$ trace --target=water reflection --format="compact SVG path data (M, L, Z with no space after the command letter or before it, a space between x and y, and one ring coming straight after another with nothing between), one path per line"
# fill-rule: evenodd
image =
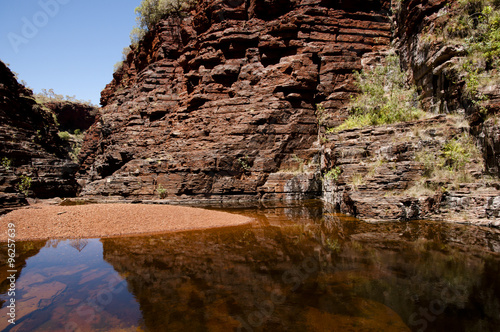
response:
M235 208L230 211L254 217L259 223L240 227L144 237L114 238L98 240L49 241L45 243L22 243L28 250L20 261L22 273L18 280L22 307L14 331L96 331L124 330L163 331L473 331L496 331L500 321L500 285L498 280L500 261L500 237L499 230L429 222L387 223L372 224L361 222L326 210L316 201L293 206L283 206ZM0 300L7 300L4 284ZM0 319L6 321L3 308L0 312Z
M31 253L35 255L29 258L25 257L23 266L19 266L16 287L16 324L12 325L7 322L7 309L4 305L0 312L0 329L4 331L84 331L109 330L121 328L135 331L140 319L140 312L138 304L126 288L126 283L122 277L118 275L114 269L102 259L102 243L96 239L88 240L78 240L37 242ZM0 298L3 302L9 299L7 292L3 292ZM19 243L18 248L29 247L31 242ZM5 265L1 270L6 270Z
M495 278L498 272L499 256L484 250L499 251L499 234L491 230L428 222L374 224L362 223L323 210L320 205L236 211L258 218L260 224L232 229L196 232L154 237L103 240L104 257L121 275L125 275L131 292L135 294L143 314L142 329L149 330L225 331L239 329L245 331L405 331L414 330L441 331L445 330L494 331L500 321L498 314L500 287Z

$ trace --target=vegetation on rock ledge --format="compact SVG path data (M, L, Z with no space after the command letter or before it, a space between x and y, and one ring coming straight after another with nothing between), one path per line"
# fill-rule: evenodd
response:
M462 57L456 69L459 74L459 78L465 80L465 92L471 100L477 103L487 99L481 91L485 87L500 83L500 74L498 70L500 63L500 0L459 0L443 9L443 18L435 25L429 26L420 38L427 43L435 42L450 45L459 45L465 47L466 55Z
M375 125L381 125L414 120L421 118L425 114L418 106L418 102L416 98L416 88L406 85L406 75L401 69L399 63L399 56L391 54L384 59L384 63L367 70L363 70L355 73L356 79L356 84L361 93L353 99L350 105L350 115L343 124L328 131L332 132Z
M137 15L136 21L137 19L138 26L133 29L131 33L131 38L132 44L137 44L144 36L146 32L152 29L163 19L170 17L184 17L188 11L193 8L193 7L197 0L142 0L141 4L134 10Z

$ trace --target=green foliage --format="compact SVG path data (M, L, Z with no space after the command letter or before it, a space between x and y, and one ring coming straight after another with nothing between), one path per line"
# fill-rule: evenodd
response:
M132 50L130 46L128 46L122 49L122 60L115 63L114 68L114 72L120 71L122 69L123 65L127 59L128 55L131 51ZM131 33L131 43L136 45L143 36L135 36L135 34L133 38L134 31L139 28L134 28L132 32Z
M121 70L123 66L123 61L118 61L120 62L115 63L113 69L114 72L117 72Z
M84 136L80 129L75 129L73 134L66 131L59 132L58 135L62 140L66 142L67 151L71 160L77 163L79 154L81 150L82 145Z
M237 159L240 167L245 171L247 171L251 169L251 165L250 167L248 160L248 156L246 156L242 158L241 157Z
M41 103L42 104L44 103L57 101L58 102L62 102L66 101L80 104L87 105L93 107L95 107L94 106L90 100L86 101L77 99L73 94L73 96L56 94L53 89L41 89L42 92L34 95L37 102Z
M72 149L69 154L70 157L73 162L78 163L78 157L80 153L81 149L81 146L79 145L74 145L72 148Z
M21 175L19 178L20 182L17 185L17 187L18 191L26 196L28 196L29 192L30 187L31 189L32 180L31 178L25 175Z
M340 253L342 247L338 240L339 239L333 239L327 238L325 242L327 248L333 252L336 253Z
M134 10L138 18L136 18L138 26L133 29L131 33L131 38L132 44L138 43L144 36L146 32L154 28L158 24L160 20L170 17L182 17L186 15L196 2L196 0L142 0L141 4Z
M467 54L462 61L461 73L466 83L465 90L469 98L476 102L478 106L487 98L479 92L484 87L494 84L498 84L500 77L498 74L498 68L500 65L500 1L496 0L458 0L449 10L448 17L443 26L439 26L434 29L436 31L443 31L442 40L446 43L451 43L465 46ZM434 32L438 37L440 33Z
M1 166L5 168L7 171L10 170L12 164L12 160L6 157L3 157L1 160Z
M416 91L414 87L407 87L405 73L401 71L399 64L399 57L395 55L390 55L385 58L385 64L378 65L370 70L364 70L359 73L355 73L356 79L356 83L361 93L357 97L353 99L350 105L350 115L346 121L338 127L329 130L329 132L375 125L380 125L414 120L423 116L424 112L415 106L417 104L416 97Z
M469 134L464 133L447 141L443 146L439 155L426 148L416 153L416 161L421 162L424 168L424 177L430 180L426 182L425 186L430 189L434 190L440 187L442 183L460 183L473 182L474 180L469 173L475 163L474 159L481 159L481 153Z
M156 189L157 192L162 199L166 197L167 195L167 189L165 188L160 184L159 184Z
M71 137L70 133L66 131L61 131L63 132L58 132L58 136L65 141L70 141Z
M340 167L338 166L337 166L327 171L329 172L325 173L324 178L326 180L330 180L337 181L339 176L342 172Z
M444 161L441 163L451 171L457 171L465 169L466 164L470 162L473 155L479 154L476 151L477 148L470 137L466 133L460 136L451 140L447 141L442 150Z
M323 105L323 104L318 103L320 104L316 104L316 114L318 125L320 125L321 126L325 118L325 109Z

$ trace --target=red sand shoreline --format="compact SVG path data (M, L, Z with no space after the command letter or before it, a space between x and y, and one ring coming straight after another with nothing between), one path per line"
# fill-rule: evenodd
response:
M93 238L155 234L208 229L243 225L252 222L251 218L230 213L176 205L128 204L94 204L74 206L57 206L41 204L37 204L13 211L0 218L0 242L7 242L7 231L9 223L15 223L15 240L19 241L32 240L82 238Z

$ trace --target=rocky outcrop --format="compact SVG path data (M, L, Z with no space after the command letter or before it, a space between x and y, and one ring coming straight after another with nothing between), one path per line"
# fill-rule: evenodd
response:
M457 175L458 171L449 172L439 159L443 154L443 146L463 133L468 131L468 127L445 115L439 115L429 119L385 126L343 131L326 136L330 143L326 143L322 163L324 170L338 167L341 173L337 178L326 178L324 185L324 199L342 212L350 214L364 220L413 220L417 219L457 221L488 225L500 226L499 217L500 185L494 181L483 180L483 160L478 156L471 155L471 160L462 176ZM430 168L435 168L433 176Z
M82 164L80 180L84 186L82 194L95 197L110 196L145 198L158 197L160 189L167 200L194 197L220 200L225 199L292 198L316 195L319 188L319 152L316 104L322 102L326 111L335 114L332 121L341 121L346 115L344 106L356 89L353 83L353 70L360 70L362 54L386 48L390 41L389 1L335 1L307 0L285 1L274 0L228 1L199 1L193 16L183 20L171 18L163 21L138 44L128 56L121 69L102 93L102 117L89 129L80 157Z
M73 132L76 130L84 131L91 127L94 123L98 114L98 108L91 105L78 102L74 102L61 100L52 100L43 103L43 105L56 115L59 129L61 131L66 131Z
M459 111L463 112L467 109L472 112L470 102L462 94L463 82L452 82L457 79L453 67L459 57L465 55L465 48L461 45L449 45L448 43L436 40L430 41L423 38L424 32L431 30L431 26L435 25L445 18L445 13L450 8L446 6L449 1L445 0L430 1L424 0L412 0L400 4L396 12L396 17L393 24L395 29L394 37L400 56L402 65L408 70L409 80L417 85L421 90L422 102L424 109L438 113L447 113Z
M465 81L460 61L467 53L465 46L458 42L453 42L453 38L442 37L448 32L440 31L457 9L458 5L447 0L413 0L400 3L395 11L396 15L393 22L394 30L394 43L400 54L402 64L407 69L410 76L409 79L419 87L424 109L438 113L464 113L473 125L478 125L484 117L480 114L479 109L464 90ZM483 104L489 113L496 113L500 108L500 90L498 85L492 85L479 91L488 98Z
M484 87L478 86L478 93L485 99L475 103L465 89L464 71L461 62L467 53L465 47L459 42L453 42L453 38L446 38L446 32L442 31L445 24L454 14L459 4L444 0L429 1L425 0L415 0L401 3L394 21L394 37L403 65L408 71L411 80L421 91L420 95L424 109L437 113L457 113L465 115L479 139L482 148L486 166L486 172L498 176L498 160L495 156L500 154L500 146L494 142L498 140L498 132L492 125L492 121L484 122L486 115L498 114L500 110L500 84L493 79L491 85Z
M485 113L494 114L499 111L500 89L494 85L478 91L488 98L481 103L473 102L465 90L464 74L460 62L467 53L463 45L441 38L439 29L456 9L457 5L445 0L413 0L394 3L393 44L399 54L403 68L407 70L409 82L416 85L420 94L421 105L426 112L437 114L458 114L465 117L467 123L463 123L456 117L438 116L430 119L393 125L352 130L327 135L322 165L325 172L335 168L341 174L335 179L327 178L324 183L324 199L342 211L366 220L393 220L434 219L500 226L498 205L500 197L498 179L499 131L494 118L484 122ZM462 176L445 172L431 178L426 163L438 168L446 146L463 133L469 133L474 137L474 143L481 147L483 156L475 155ZM457 154L469 154L469 151L461 151ZM487 178L488 173L495 177Z
M466 53L462 46L422 38L423 33L446 17L447 0L393 2L394 17L390 15L391 1L254 0L246 1L200 1L188 19L172 18L164 20L133 49L101 95L102 113L88 131L80 156L81 166L79 177L84 197L128 199L205 200L304 199L322 196L343 212L365 219L405 220L426 218L451 220L498 225L499 195L497 180L483 180L486 173L498 175L498 129L492 120L486 123L477 105L464 95L464 79L456 73L457 61ZM456 113L466 115L467 125L452 117L439 116L409 123L326 134L326 130L342 123L348 115L347 104L358 91L352 72L377 64L383 58L391 42L400 56L402 65L419 89L423 108L430 113ZM475 155L466 180L429 180L425 164L417 155L425 150L428 155L442 156L445 144L465 133L474 135L483 148L483 160ZM491 88L481 92L490 99L482 105L490 113L498 112L499 89Z
M500 127L495 118L491 118L484 122L484 123L481 127L481 131L478 136L480 140L481 146L483 147L485 163L486 170L491 174L497 177L500 177Z
M58 130L55 124L53 115L34 100L32 91L19 84L12 73L3 62L0 62L0 157L1 161L0 170L0 213L26 203L25 193L40 198L44 198L60 196L74 196L78 188L75 178L78 165L70 161L62 148L63 144L57 134ZM18 187L25 180L24 191ZM26 185L31 182L30 188Z

